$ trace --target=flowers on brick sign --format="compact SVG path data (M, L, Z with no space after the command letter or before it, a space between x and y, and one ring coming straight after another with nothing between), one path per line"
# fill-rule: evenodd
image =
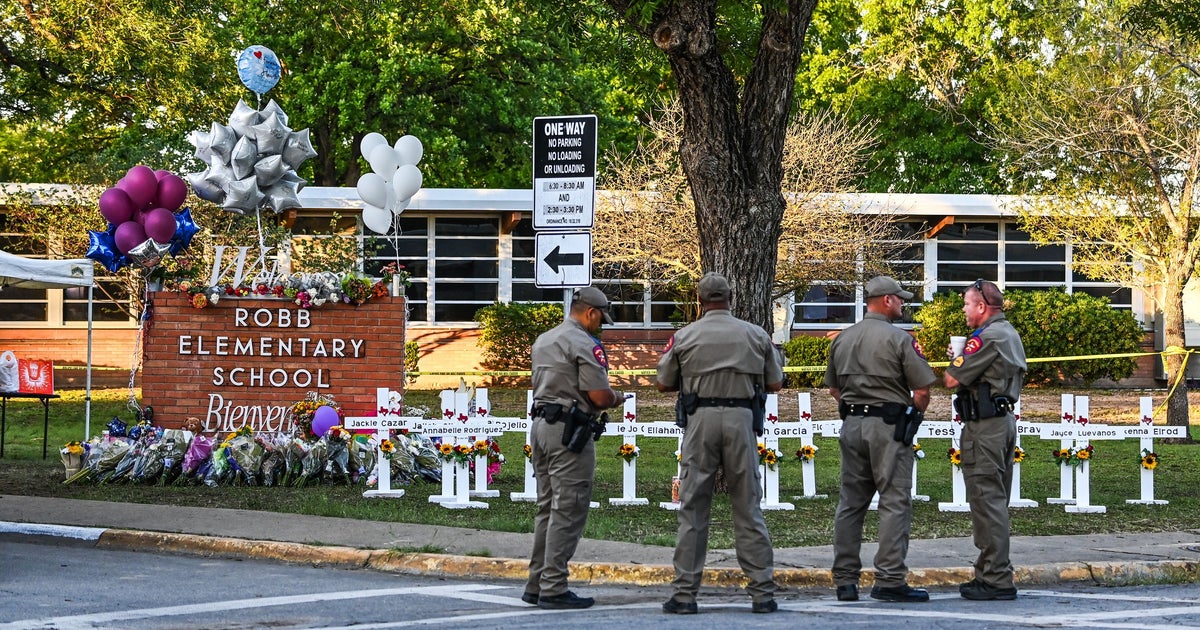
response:
M796 451L796 456L799 461L804 462L813 460L819 448L814 445L803 445L800 449Z
M919 442L915 442L912 446L913 451L915 459L919 460L924 459L925 455L924 451L923 451Z
M410 285L408 272L403 270L403 266L392 263L381 269L382 278L378 281L356 272L333 272L325 271L250 278L235 286L227 280L208 287L200 281L200 272L194 263L186 261L184 265L164 271L164 288L189 294L191 303L195 308L204 308L219 301L222 296L237 297L256 296L285 299L302 309L319 307L327 303L363 304L369 300L389 296L392 277L399 276L404 286Z
M336 412L339 426L344 421L344 415L339 404L329 394L319 394L314 391L309 391L303 400L296 402L289 408L286 419L293 425L299 436L307 440L315 440L321 437L313 429L313 422L319 408L326 406L331 408Z
M757 447L760 465L765 465L769 470L774 470L779 460L783 453L775 449L767 448L764 443L759 442Z
M640 455L640 449L635 444L623 443L619 449L618 454L627 464L630 463Z
M1140 464L1142 468L1153 471L1157 468L1159 460L1157 454L1147 449L1143 449L1140 458Z
M1014 463L1020 463L1024 461L1026 456L1026 452L1021 446L1017 445L1014 449L1013 459Z
M952 447L948 449L947 457L951 464L956 467L960 467L962 464L962 453L961 449Z

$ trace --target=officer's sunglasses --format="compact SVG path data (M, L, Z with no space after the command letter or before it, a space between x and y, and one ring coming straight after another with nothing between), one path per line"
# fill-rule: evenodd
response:
M999 308L1003 305L993 304L988 298L987 294L984 290L984 285L986 281L983 279L977 279L972 286L979 294L981 299L983 300L986 305Z

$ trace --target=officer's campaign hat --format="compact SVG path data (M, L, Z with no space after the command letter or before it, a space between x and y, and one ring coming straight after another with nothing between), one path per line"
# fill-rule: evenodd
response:
M912 298L914 293L904 290L896 280L888 276L877 276L868 281L866 288L866 297L870 298L888 295L895 295L907 300Z
M587 305L598 309L602 313L603 321L612 325L613 321L609 313L609 302L605 294L597 288L591 287L586 287L579 290L574 294L573 301Z

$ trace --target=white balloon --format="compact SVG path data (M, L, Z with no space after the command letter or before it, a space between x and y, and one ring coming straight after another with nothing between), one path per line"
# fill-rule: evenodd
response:
M398 203L391 209L393 214L399 216L411 203L411 198L410 198Z
M422 182L422 174L417 166L410 164L406 164L398 168L392 182L398 201L406 200L410 198L421 188Z
M368 204L364 206L362 217L365 226L379 234L387 234L390 230L392 226L392 214L382 208Z
M396 142L394 148L400 155L400 165L408 164L415 165L420 162L423 155L423 146L420 140L414 136L410 135L406 135L399 138Z
M371 153L367 156L369 164L374 172L380 175L386 180L390 181L399 164L399 156L393 148L385 143L374 148Z
M361 176L357 184L357 189L360 199L367 203L375 206L386 207L388 194L388 186L383 177L375 173L366 173Z
M381 134L373 132L364 136L360 143L361 154L365 157L369 157L372 151L378 146L388 144L386 138Z

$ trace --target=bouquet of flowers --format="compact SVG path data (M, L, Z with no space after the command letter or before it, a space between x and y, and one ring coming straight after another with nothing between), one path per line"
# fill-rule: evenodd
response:
M429 481L437 483L441 481L440 457L438 448L425 434L414 433L407 436L410 442L411 446L415 448L414 458L416 465L416 473L421 477Z
M258 485L258 473L261 468L265 450L260 442L255 438L246 426L244 434L241 430L228 442L227 455L233 474L233 481L244 480L247 485Z
M133 483L142 483L155 481L162 475L166 449L162 442L156 439L147 439L146 445L130 473L129 478Z
M339 405L330 395L313 392L307 392L305 399L293 404L289 410L286 418L302 438L310 440L315 440L321 437L314 432L312 425L317 409L323 406L328 406L337 411L339 418L343 415Z
M109 474L124 457L129 448L129 444L123 440L97 440L91 445L80 471L64 480L63 484L69 484L82 480L98 480Z
M356 305L364 304L374 296L373 286L375 285L374 281L364 276L354 273L348 273L341 279L341 285L343 296L342 300L345 303Z
M951 464L957 468L962 465L962 450L950 446L947 453L947 457Z
M282 477L286 470L285 456L290 439L282 433L276 433L275 435L260 442L264 450L258 474L263 486L271 486L276 485L276 480Z
M364 475L375 467L376 449L372 442L360 435L349 441L349 461L352 481L356 482ZM387 447L388 451L383 454L388 459L395 449L395 444L389 439L385 439L381 445Z
M210 458L213 447L212 441L207 437L201 434L196 434L188 445L183 457L179 476L176 480L177 485L194 479L198 471Z
M326 467L329 457L329 441L321 439L311 445L301 461L301 468L297 477L293 482L294 486L299 487L305 485L309 480L318 479Z
M918 460L924 459L925 454L921 447L920 443L916 442L911 446L913 450L915 459Z
M803 445L796 453L797 459L802 462L812 461L815 457L816 454L819 449L816 445Z
M303 462L306 457L311 447L309 443L299 437L294 437L289 439L284 452L284 457L286 472L284 483L286 485L294 485L294 481L302 475L303 471Z
M80 471L90 446L88 442L72 441L66 443L60 450L60 456L65 469L65 479L68 479Z
M619 449L617 455L623 459L627 464L631 462L639 456L640 450L635 444L623 443Z
M1013 459L1014 463L1022 463L1025 459L1026 453L1023 448L1019 446L1015 446L1014 451Z
M227 483L233 478L234 474L229 462L229 442L222 442L213 449L211 456L207 462L207 467L200 470L203 474L201 478L204 485L211 487L216 487Z
M101 484L117 481L128 480L138 462L148 445L146 441L142 440L133 440L130 444L130 448L121 459L113 470L110 475L100 480Z
M321 438L327 445L327 456L325 464L325 471L328 477L332 478L336 475L349 484L350 479L349 458L349 441L351 441L351 434L341 426L334 426Z

